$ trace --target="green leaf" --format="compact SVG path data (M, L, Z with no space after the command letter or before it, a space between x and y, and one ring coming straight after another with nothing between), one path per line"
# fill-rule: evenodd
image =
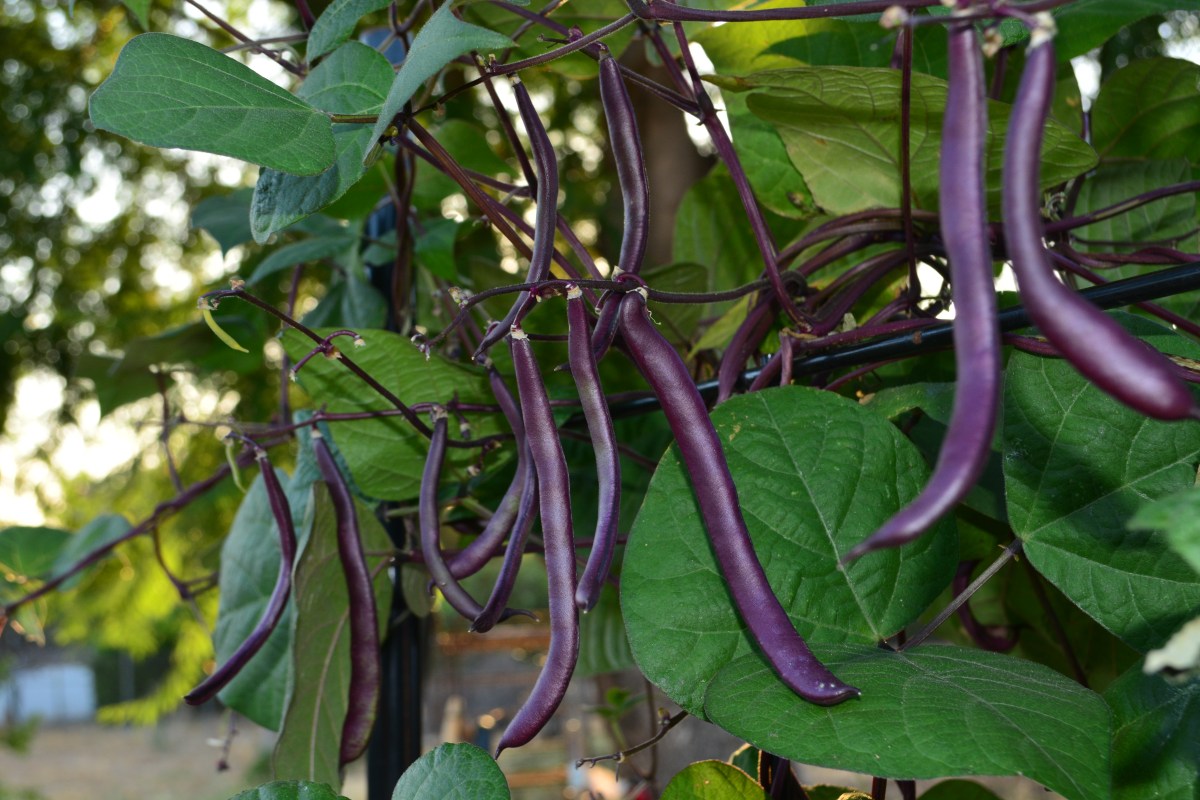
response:
M1200 577L1157 535L1126 529L1126 521L1137 506L1192 485L1200 452L1200 430L1194 425L1152 421L1117 403L1083 378L1065 361L1015 353L1009 360L1005 376L1004 469L1009 520L1032 564L1085 612L1140 652L1164 642L1184 621L1200 611Z
M420 30L413 41L407 56L396 75L372 133L372 141L377 141L382 137L396 115L425 81L437 73L452 60L472 50L497 50L512 46L513 42L506 36L461 21L452 14L452 3L443 3Z
M437 276L453 281L459 278L454 255L454 246L460 226L457 221L446 219L435 219L425 224L422 231L415 239L414 254L419 264Z
M1200 160L1195 144L1200 132L1200 65L1180 59L1154 58L1135 60L1105 81L1092 109L1094 145L1103 160L1130 159L1137 160L1182 158L1195 162Z
M484 372L453 364L436 355L428 360L407 338L382 330L359 330L366 345L349 353L355 362L409 405L422 402L449 403L456 394L461 402L493 402ZM402 500L417 496L429 443L401 417L394 416L336 424L332 436L349 464L357 486L365 494L376 498ZM356 412L394 408L390 403L367 386L335 360L314 357L299 374L298 381L317 405L327 404L330 412ZM477 461L478 451L452 447L448 452L445 469L447 475L463 472ZM313 342L291 330L284 332L283 343L294 362L312 350ZM508 431L495 414L472 419L474 438ZM319 336L333 331L319 328Z
M337 124L332 127L335 159L332 167L319 175L307 177L296 176L269 169L262 170L255 188L250 213L250 223L255 240L263 244L272 234L327 206L345 195L365 175L364 157L374 141L369 127L364 124ZM394 76L391 66L383 55L372 48L357 42L349 42L340 47L314 69L297 92L298 96L325 112L340 114L372 114L382 105Z
M351 248L356 248L359 242L358 235L328 237L305 239L285 245L276 249L258 265L247 280L248 284L254 284L278 272L300 264L325 259L332 259L339 261L348 255Z
M488 753L472 744L452 744L446 743L425 754L405 771L394 789L392 800L508 800L511 796L506 779L495 761Z
M944 525L903 548L879 552L839 570L837 560L918 493L928 474L920 454L894 426L878 415L834 394L798 387L786 387L733 398L715 409L711 417L722 439L756 551L775 592L801 634L811 641L876 642L896 632L917 617L949 581L959 552L953 530ZM707 538L684 467L673 447L660 461L628 540L621 578L622 609L633 654L644 674L691 714L704 715L704 691L711 677L733 658L748 654L760 659L730 599Z
M212 152L299 175L316 175L328 168L334 159L331 125L328 117L230 57L197 42L168 34L150 33L137 36L123 48L112 74L93 94L88 107L95 126L146 144Z
M221 551L221 589L218 617L213 636L218 663L224 663L255 627L272 593L278 576L280 561L278 530L268 502L262 477L258 474L244 497ZM290 673L291 624L293 605L290 600L280 622L259 651L218 695L222 702L263 727L279 730ZM308 491L288 486L293 515L299 510L309 508ZM307 519L294 521L301 545L311 523L311 514ZM287 474L277 469L281 482L288 484Z
M718 673L707 691L706 708L715 723L758 747L799 762L893 778L914 779L966 775L1024 775L1073 800L1103 800L1111 796L1109 711L1099 696L1044 666L998 654L950 646L928 646L898 653L872 646L825 644L813 650L839 677L861 688L863 697L834 707L821 707L802 700L779 681L764 662L750 655L736 659Z
M135 18L142 29L146 31L149 27L149 14L151 6L151 0L122 0L122 4L126 7Z
M746 773L736 767L720 761L711 760L693 763L674 776L661 795L661 800L768 800L768 795L757 782Z
M763 71L741 78L714 79L724 88L735 90L766 89L768 93L752 94L747 101L750 111L776 127L796 168L800 171L818 206L833 214L844 214L875 207L898 207L901 198L900 163L899 71L890 69L827 67ZM937 209L939 152L946 99L946 81L918 73L912 76L911 159L913 202L922 209ZM1054 119L1047 122L1042 152L1041 186L1052 186L1087 170L1096 164L1096 156L1088 145ZM1011 106L990 101L987 182L990 206L998 209L1003 141Z
M1054 11L1059 33L1055 38L1056 56L1060 61L1082 55L1099 46L1127 26L1146 17L1188 7L1187 3L1180 0L1076 0Z
M1175 238L1180 239L1179 248L1195 243L1194 230L1196 226L1197 193L1173 195L1142 205L1123 214L1076 229L1072 235L1084 240L1102 240L1106 244L1096 245L1081 244L1081 250L1111 252L1113 248L1108 241L1131 242L1119 249L1128 250L1136 243ZM1185 159L1103 164L1082 183L1076 207L1077 214L1084 214L1118 204L1130 198L1155 189L1189 180L1191 167Z
M1146 798L1193 798L1200 794L1200 774L1195 767L1200 761L1200 679L1181 686L1174 686L1157 675L1144 675L1136 665L1105 692L1104 697L1113 711L1113 780L1116 800L1142 800Z
M350 688L350 640L347 587L338 551L336 515L327 488L319 482L314 489L314 511L312 532L295 568L293 595L295 610L292 637L292 679L281 731L274 750L273 765L276 778L300 778L336 785L340 785L340 745ZM374 586L381 628L385 629L391 594L391 585L387 570L378 568L392 548L391 540L371 509L355 503L365 552L376 554L368 557L368 567L377 571Z
M1142 531L1161 531L1165 533L1168 544L1196 570L1200 573L1200 489L1188 488L1158 499L1139 508L1127 524L1130 529Z
M207 197L193 208L191 219L191 227L206 230L217 242L224 256L230 249L253 239L249 219L252 190L248 188L242 188L225 195Z
M312 63L338 46L350 37L359 20L368 14L386 8L389 4L388 0L334 0L325 9L317 19L309 33L306 48L307 60Z
M690 187L684 196L676 213L672 253L672 261L702 265L709 270L703 285L694 284L689 291L709 291L724 287L735 286L756 279L762 270L762 258L749 226L731 226L728 220L743 218L745 213L732 180L723 168L713 171Z
M68 544L73 536L67 531L50 527L13 526L0 530L0 576L9 596L15 596L29 590L22 587L26 578L49 578L60 553Z
M386 300L381 293L370 284L356 275L348 274L334 284L313 310L304 316L302 322L311 327L350 328L356 330L383 327L386 323L388 309Z
M67 540L58 555L51 571L52 575L60 575L93 550L115 541L125 535L131 527L126 519L118 514L103 514L94 518ZM78 586L86 570L66 580L61 585L61 590L69 590Z
M580 617L580 645L578 662L574 674L580 678L619 671L635 665L629 646L621 613L616 588L606 585L602 590L599 601L591 610Z
M1003 800L1000 797L982 785L973 781L963 780L947 780L939 783L921 794L921 800Z
M303 781L275 781L238 794L230 800L348 800L325 784Z

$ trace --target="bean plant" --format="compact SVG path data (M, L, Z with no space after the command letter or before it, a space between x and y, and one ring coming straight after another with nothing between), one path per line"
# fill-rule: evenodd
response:
M185 702L216 701L279 733L271 782L239 798L337 798L347 764L397 758L371 744L397 725L382 651L433 593L478 636L543 617L550 644L535 685L506 715L492 753L464 743L438 746L372 796L509 798L502 754L543 736L573 680L633 667L668 700L657 729L609 758L672 744L671 728L691 715L746 741L755 757L694 764L675 775L635 774L637 797L730 798L866 796L799 785L790 763L838 768L873 777L872 797L916 797L916 779L952 778L923 797L995 797L970 776L1023 776L1071 800L1197 797L1200 792L1200 594L1198 364L1200 65L1128 52L1086 98L1070 64L1149 16L1195 24L1184 0L845 0L820 4L646 0L576 2L336 0L319 12L296 0L296 36L257 42L204 8L235 53L155 30L129 40L88 106L97 134L229 156L259 166L255 188L206 203L194 218L225 247L245 246L242 274L198 297L199 352L143 358L131 349L113 379L219 370L222 359L248 358L281 398L273 416L161 422L223 426L230 463L210 475L184 475L148 518L59 535L29 528L0 531L0 560L10 564L0 625L28 628L48 593L70 591L77 576L216 490L241 497L214 582L172 579L183 601L218 591L213 658ZM674 208L664 207L644 127L650 115L683 115L709 164ZM519 608L518 578L546 585L547 609ZM271 58L284 78L271 82L240 59L247 52ZM602 163L585 168L584 135Z

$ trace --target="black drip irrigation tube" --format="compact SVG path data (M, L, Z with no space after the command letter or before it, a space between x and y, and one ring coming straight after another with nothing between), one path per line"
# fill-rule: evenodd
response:
M952 346L953 322L945 322L919 331L889 336L823 353L798 357L793 362L793 376L808 375L871 363L908 357L921 353L947 349ZM1110 309L1158 299L1200 289L1200 260L1144 275L1115 281L1081 290L1079 294L1101 309ZM612 417L627 417L659 410L660 406L656 397L648 395L611 406ZM1011 332L1030 326L1029 317L1021 305L999 311L999 324L1002 332ZM697 385L706 402L711 402L718 391L718 381L712 380ZM761 372L760 367L742 372L738 388L747 387ZM581 413L567 420L566 427L576 427L585 424Z

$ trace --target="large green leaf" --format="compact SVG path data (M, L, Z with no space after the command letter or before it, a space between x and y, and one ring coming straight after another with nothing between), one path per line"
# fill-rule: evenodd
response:
M405 771L394 790L391 800L508 800L511 796L507 782L496 762L488 753L472 744L454 744L446 743L425 754Z
M331 51L349 38L358 22L363 17L388 6L388 0L335 0L328 5L315 22L309 34L306 45L306 57L310 63Z
M1071 235L1088 240L1101 240L1097 245L1081 244L1080 249L1111 252L1113 247L1109 242L1131 243L1122 245L1121 249L1132 249L1133 244L1158 240L1178 239L1177 247L1188 248L1196 243L1197 193L1172 195L1137 207L1127 212L1074 230ZM1082 183L1076 205L1076 213L1084 214L1115 205L1151 190L1190 180L1192 167L1185 159L1103 164Z
M768 796L761 786L744 771L724 762L710 760L692 763L673 777L661 796L661 800L767 800Z
M756 551L774 590L800 633L811 641L877 642L903 628L925 609L951 578L958 551L953 531L944 525L903 548L877 552L841 570L837 560L919 492L928 473L918 450L881 416L835 394L788 386L734 398L715 409L711 417L722 439ZM713 675L733 658L748 654L760 658L733 605L711 549L685 469L674 448L664 456L652 480L627 544L621 579L622 608L633 653L644 674L691 714L704 715L704 692Z
M862 697L834 707L821 707L802 700L776 679L767 665L751 656L739 657L718 673L709 688L705 705L713 721L735 735L780 756L806 763L893 778L930 778L960 775L1024 775L1073 800L1103 800L1110 797L1110 712L1098 695L1042 665L984 651L948 646L928 646L898 653L871 646L826 644L813 649L835 673L862 689Z
M1183 622L1200 611L1200 576L1156 534L1127 530L1125 521L1145 502L1192 485L1200 455L1200 432L1195 425L1152 421L1118 404L1083 378L1065 361L1016 353L1009 359L1005 378L1004 467L1009 519L1033 565L1077 605L1131 646L1142 651L1163 643ZM1182 338L1166 334L1184 347Z
M348 350L352 360L409 405L425 402L450 403L456 395L461 402L494 402L484 372L449 363L436 355L428 359L405 337L381 330L360 330L366 346ZM400 500L417 496L429 443L400 416L339 423L333 428L333 437L350 466L358 488L370 497ZM317 405L327 405L330 412L356 412L391 409L392 405L334 359L313 358L299 374L299 382ZM492 414L472 417L472 435L478 437L508 432L502 421ZM447 454L446 473L461 471L478 460L478 451L452 447ZM284 345L294 363L312 349L314 343L291 330L284 333ZM320 328L319 335L333 332Z
M92 121L98 127L150 145L204 151L229 156L298 175L317 175L329 167L334 157L331 124L328 117L230 57L197 42L168 34L148 33L136 37L123 48L112 74L91 97L89 108Z
M1194 798L1200 795L1200 711L1200 679L1178 686L1170 684L1159 675L1144 675L1136 665L1105 692L1104 698L1113 710L1113 779L1116 800L1143 800L1147 798Z
M213 637L218 663L225 663L257 624L276 584L280 563L278 531L267 497L262 477L258 474L244 497L221 551L221 591L218 618ZM218 695L222 702L263 727L277 731L281 721L290 672L291 620L293 605L290 601L280 621L259 651ZM302 513L310 507L308 496L311 489L289 486L286 474L277 469L281 481L287 487L293 514ZM306 519L294 521L301 546L312 517Z
M1105 81L1092 109L1093 141L1103 160L1124 159L1142 160L1182 158L1200 162L1200 150L1195 146L1200 132L1200 65L1180 59L1155 58L1135 60Z
M748 97L748 107L753 113L776 127L796 168L801 172L818 206L836 215L877 207L898 207L901 199L900 140L900 72L890 69L831 67L808 67L757 72L742 78L713 79L729 90L768 90ZM938 193L938 161L946 99L946 82L920 73L912 75L910 162L914 205L923 209L936 210ZM1043 146L1041 184L1049 187L1088 170L1097 162L1090 147L1054 119L1047 122ZM987 170L989 205L998 207L1004 134L1011 106L990 101Z
M313 530L295 568L293 598L295 609L292 639L293 674L281 730L274 749L273 762L275 777L304 779L336 785L340 785L340 744L350 689L350 640L347 587L338 551L336 516L327 487L319 483L314 488ZM356 504L361 536L370 569L387 560L393 544L370 508ZM385 627L391 596L391 582L386 570L379 569L374 584L376 601L381 627Z
M459 20L452 12L452 3L446 2L432 15L415 37L405 60L396 74L372 134L372 141L382 138L395 116L422 85L452 60L472 50L499 50L513 45L512 41L506 36Z
M238 794L231 800L348 800L328 785L307 781L275 781Z
M340 198L361 179L366 171L363 160L373 141L369 126L362 124L335 124L333 128L335 160L331 168L317 176L299 177L268 169L262 170L255 188L250 213L250 223L255 240L262 243L272 234L321 209ZM372 114L382 105L394 76L392 69L385 57L372 48L357 42L348 42L313 69L296 94L318 108L335 114Z
M1101 45L1128 25L1149 16L1191 7L1186 0L1076 0L1054 10L1059 32L1055 39L1056 56L1060 59L1073 58Z

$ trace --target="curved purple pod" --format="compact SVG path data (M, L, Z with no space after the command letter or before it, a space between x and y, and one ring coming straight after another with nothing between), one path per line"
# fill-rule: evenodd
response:
M618 327L618 317L619 295L607 291L599 300L599 310L598 317L591 336L591 346L594 360L598 361L604 357L612 346L615 339ZM613 269L614 278L620 273L619 269Z
M419 493L418 514L422 555L435 585L442 593L448 603L461 615L469 620L476 619L482 608L458 582L451 573L444 559L440 546L440 524L437 497L448 437L448 415L445 409L438 407L433 411L433 425L429 451L424 469Z
M482 610L472 623L471 631L482 633L488 631L497 623L514 613L505 609L515 585L531 528L538 515L538 495L536 471L531 457L526 453L520 467L523 473L522 486L516 518L514 522L499 573L490 595ZM528 451L527 442L523 440L518 444L523 450Z
M598 515L592 549L575 593L576 605L585 612L595 606L611 567L618 531L621 477L619 454L612 420L600 381L596 362L592 348L587 313L580 289L571 284L567 290L568 320L568 355L571 373L576 385L595 454L598 476Z
M1053 19L1039 15L1039 26L1034 29L1012 113L1005 147L1002 195L1007 246L1024 305L1030 318L1043 335L1079 372L1111 396L1140 413L1160 420L1176 420L1199 416L1189 389L1176 375L1168 358L1130 335L1114 321L1056 279L1043 245L1042 194L1039 185L1040 148L1053 94L1056 67L1053 43Z
M557 218L557 199L559 187L557 158L546 130L523 83L514 79L513 89L522 121L528 133L537 171L536 206L533 241L527 282L536 283L548 279L554 248ZM517 322L526 300L522 296L514 305L503 320L487 333L475 353L476 358L509 333L511 326Z
M343 724L339 763L344 765L356 760L365 752L376 716L382 677L378 617L372 578L363 548L356 507L346 480L339 470L331 451L320 432L314 428L312 435L312 445L318 469L329 490L336 516L338 552L347 586L350 646L350 686L346 716Z
M477 572L494 557L504 540L510 533L518 516L529 470L525 468L527 453L524 445L525 435L519 407L503 378L495 368L489 364L488 371L489 382L494 395L512 431L517 444L517 462L516 471L510 484L492 516L479 536L460 552L446 561L451 573L456 578L461 579Z
M839 680L813 655L771 589L754 549L740 508L739 499L720 442L702 398L684 361L649 319L642 291L631 292L621 299L620 328L634 362L660 402L693 485L694 494L717 561L737 609L750 634L780 679L801 697L819 705L833 705L859 695L859 690Z
M211 699L236 676L261 648L277 625L285 609L291 590L291 579L297 548L297 541L288 500L265 450L259 448L256 453L270 507L278 529L281 554L280 566L275 586L267 604L255 627L230 658L183 698L189 705L199 705Z
M605 46L602 51L599 63L599 84L602 106L607 122L610 146L613 153L623 200L623 238L616 266L625 272L636 274L640 271L648 241L649 209L649 192L644 157L634 108L616 61Z
M1000 402L1002 365L1000 334L988 230L985 180L987 123L986 86L982 54L974 24L963 20L950 25L948 49L949 84L939 169L940 223L950 267L951 288L955 314L953 333L957 379L952 414L934 472L919 495L884 524L877 532L851 550L843 560L850 560L876 549L900 546L919 537L964 498L981 475L988 461Z
M747 361L761 345L773 325L776 312L778 307L773 296L764 294L737 329L728 345L718 368L718 393L716 399L717 404L725 401L733 395Z
M543 728L563 699L577 660L579 647L578 612L574 600L576 573L568 470L544 384L528 337L515 325L510 334L510 346L516 372L519 395L530 453L537 472L539 504L548 580L551 639L546 661L531 693L502 735L496 753L527 743Z

